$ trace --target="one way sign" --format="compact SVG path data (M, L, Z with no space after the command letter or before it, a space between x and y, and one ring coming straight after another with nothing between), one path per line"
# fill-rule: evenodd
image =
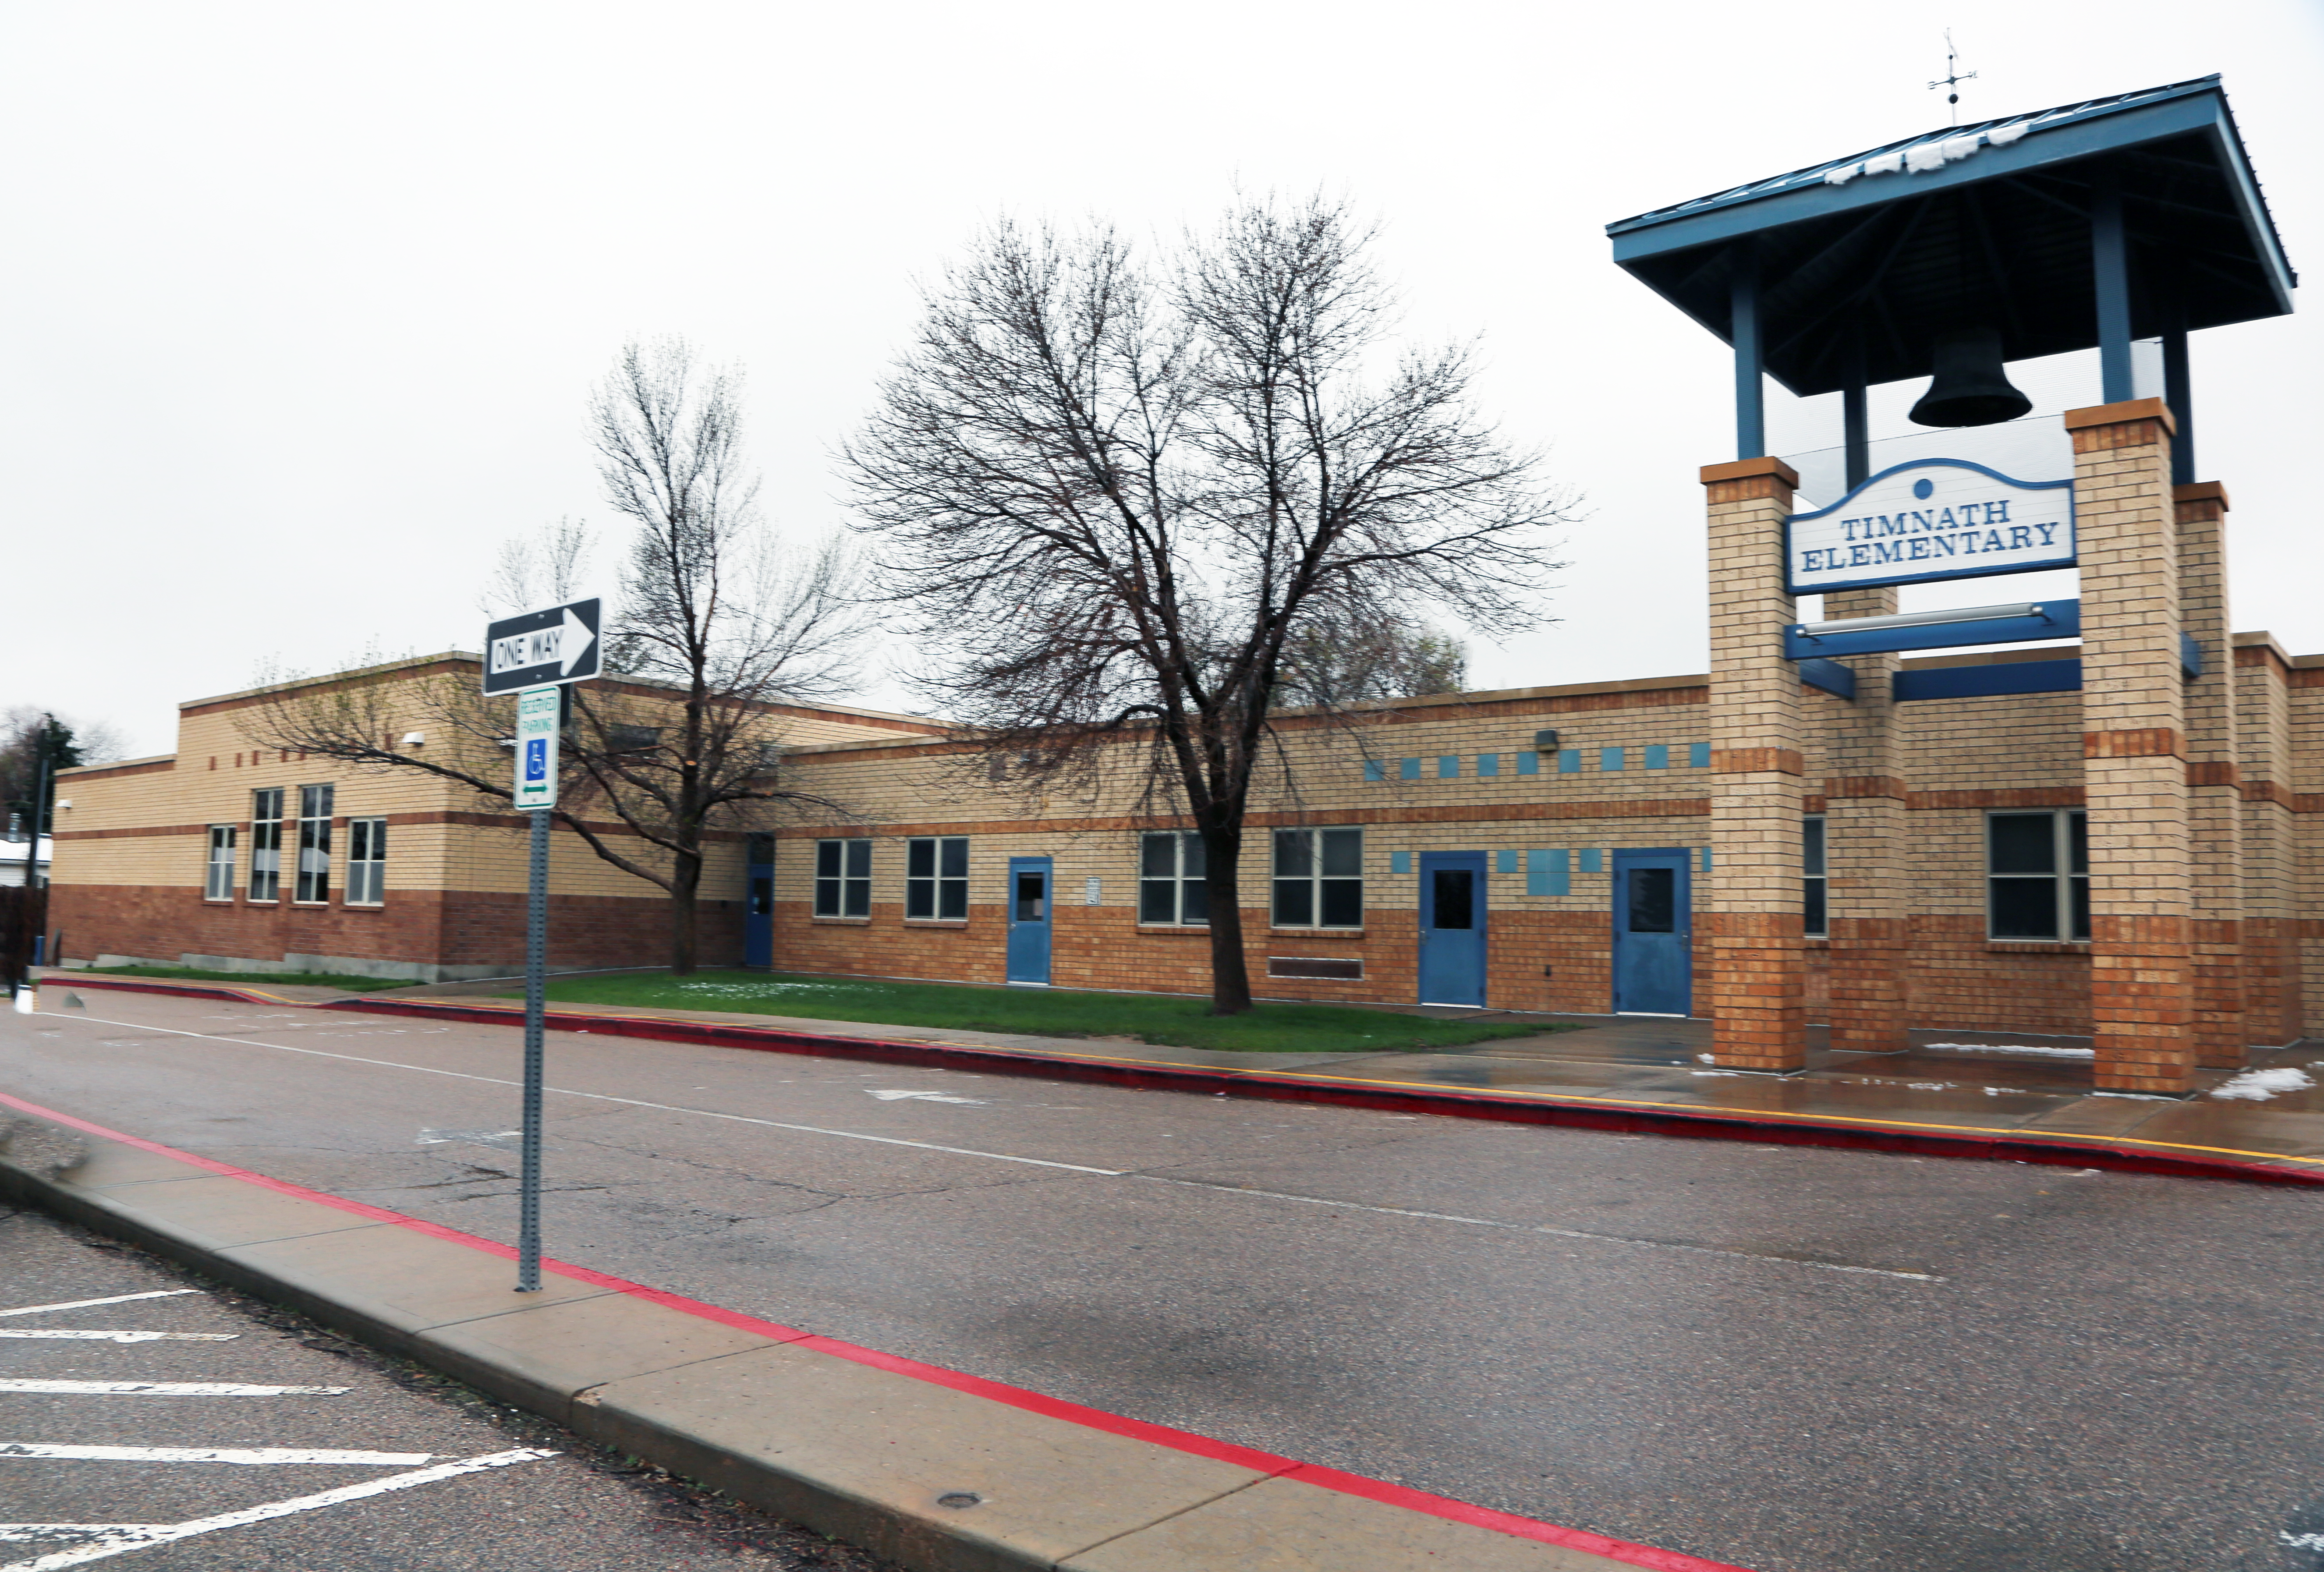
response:
M492 622L488 627L483 692L488 695L585 680L599 675L601 600L590 598Z

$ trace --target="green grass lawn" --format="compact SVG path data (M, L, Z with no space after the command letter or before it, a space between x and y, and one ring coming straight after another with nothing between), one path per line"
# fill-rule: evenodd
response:
M280 985L325 987L351 991L374 991L412 986L415 979L399 979L318 972L251 972L183 967L130 966L126 967L75 969L94 975L232 982L254 986ZM52 977L48 980L58 982L69 981L69 978Z
M644 973L550 979L547 995L552 1002L723 1011L1067 1037L1122 1036L1154 1044L1261 1053L1301 1053L1438 1049L1560 1029L1546 1024L1428 1019L1351 1007L1268 1003L1235 1018L1213 1018L1202 999L1025 988L1000 988L733 970L706 970L687 979Z

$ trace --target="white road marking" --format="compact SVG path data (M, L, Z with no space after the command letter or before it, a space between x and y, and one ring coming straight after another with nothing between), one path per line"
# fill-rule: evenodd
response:
M189 1289L156 1291L101 1298L36 1305L0 1310L0 1318L96 1307L140 1301L198 1293L204 1291Z
M128 1344L161 1340L194 1340L213 1341L234 1340L239 1334L190 1333L138 1330L88 1330L49 1328L0 1328L0 1338L92 1340Z
M503 1150L514 1150L521 1136L521 1130L493 1131L440 1129L429 1128L420 1132L417 1145L430 1145L456 1143L476 1145Z
M779 1121L549 1086L548 1091L590 1100L781 1129L1109 1177L1125 1177L1314 1205L1326 1205L1390 1215L1743 1259L1850 1273L1932 1282L1947 1281L1938 1274L1807 1260L1794 1256L1600 1234L1403 1209L1372 1206L1047 1160ZM504 1087L518 1087L520 1082L504 1079L178 1029L155 1027L152 1030L215 1041L443 1076ZM1767 1147L1757 1149L1779 1153L1788 1148Z
M932 1091L908 1090L874 1090L866 1089L866 1094L883 1101L917 1100L971 1106L987 1106L984 1100L966 1098Z
M38 1540L37 1536L56 1537L58 1531L100 1535L94 1542L0 1567L0 1572L50 1572L107 1558L147 1545L169 1542L426 1485L475 1472L557 1456L552 1450L519 1449L456 1461L317 1494L175 1524L70 1524L0 1523L0 1540Z
M300 1465L340 1465L410 1466L429 1463L434 1454L305 1448L224 1448L60 1445L0 1442L0 1458L35 1458L128 1462L207 1463L259 1466Z
M226 1383L189 1383L63 1380L0 1378L0 1393L39 1393L66 1395L248 1396L300 1395L337 1395L353 1390L343 1386L275 1385Z

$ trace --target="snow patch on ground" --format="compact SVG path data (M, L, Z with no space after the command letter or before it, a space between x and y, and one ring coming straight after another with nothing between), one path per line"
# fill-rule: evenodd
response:
M680 991L724 997L768 997L787 994L843 991L843 985L822 983L773 983L680 982L678 986Z
M2214 1099L2270 1100L2280 1093L2311 1089L2317 1083L2305 1071L2293 1067L2246 1071L2210 1092Z
M1989 1053L2017 1053L2053 1057L2094 1060L2095 1048L2073 1048L2025 1044L1996 1044L1953 1043L1932 1043L1925 1045L1928 1050Z

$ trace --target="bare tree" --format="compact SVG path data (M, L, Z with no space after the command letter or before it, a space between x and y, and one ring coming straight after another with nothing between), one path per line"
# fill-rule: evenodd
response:
M669 896L671 970L686 976L697 965L696 905L706 847L714 831L754 828L784 804L844 814L842 805L782 785L783 705L832 696L852 683L857 635L850 557L840 542L791 547L764 526L742 451L739 377L729 370L701 368L684 343L628 346L590 404L592 438L609 503L632 526L618 595L603 629L605 676L574 688L573 722L560 747L559 819L608 863L660 887ZM247 712L244 731L262 748L292 749L379 770L416 770L455 782L503 804L512 797L503 740L512 733L512 700L481 698L466 666L416 682L389 667L283 691ZM488 593L498 602L573 593L589 542L569 519L503 551ZM416 715L432 722L429 745L417 752L396 742ZM608 835L600 822L609 813L627 833Z
M1565 503L1533 483L1534 460L1508 451L1469 409L1466 349L1389 352L1389 300L1364 256L1372 236L1341 205L1318 199L1288 206L1250 201L1151 268L1103 226L1074 238L1001 223L928 290L917 340L882 386L881 403L844 455L864 527L877 538L884 597L906 608L927 660L920 685L986 749L1017 756L1033 775L1096 777L1095 757L1144 744L1148 796L1189 815L1204 845L1214 1012L1250 1007L1237 878L1245 823L1290 640L1365 627L1431 605L1486 630L1531 622L1548 549L1545 528L1565 519Z
M1390 617L1366 627L1324 628L1312 623L1296 631L1285 643L1277 702L1281 706L1303 706L1337 712L1370 700L1458 693L1466 685L1466 649L1457 639L1407 619Z

